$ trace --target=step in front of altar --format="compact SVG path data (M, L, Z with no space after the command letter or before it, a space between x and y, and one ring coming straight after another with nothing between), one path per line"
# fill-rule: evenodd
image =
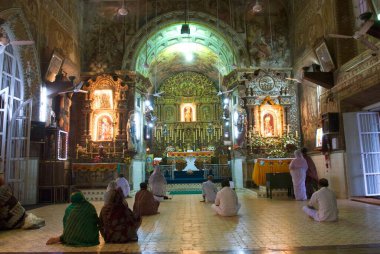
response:
M272 198L291 198L289 197L288 196L288 190L286 189L273 189L272 192ZM267 198L266 186L259 186L259 188L257 189L249 189L252 191L256 194L258 198Z
M106 192L106 188L102 189L80 189L80 190L88 201L103 201L104 197L104 193Z

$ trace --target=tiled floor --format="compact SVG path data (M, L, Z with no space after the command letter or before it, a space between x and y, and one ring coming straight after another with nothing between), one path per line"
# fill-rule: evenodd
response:
M172 200L161 202L159 215L144 217L142 225L139 230L139 239L138 243L118 244L105 244L101 238L101 244L95 247L77 248L69 247L58 244L46 246L45 242L49 237L59 235L62 230L62 218L66 204L58 204L35 209L30 212L46 219L46 226L40 229L31 231L17 230L0 232L0 252L59 252L90 252L121 253L145 252L150 253L156 252L195 253L311 253L319 254L326 253L380 253L380 206L371 205L345 200L339 200L340 220L335 223L321 223L315 222L302 213L301 207L306 203L287 199L273 199L257 198L248 190L237 191L242 206L238 216L229 218L218 217L214 214L209 204L199 202L201 195L175 195ZM94 202L96 207L99 212L103 202ZM133 197L127 200L131 208L133 202Z

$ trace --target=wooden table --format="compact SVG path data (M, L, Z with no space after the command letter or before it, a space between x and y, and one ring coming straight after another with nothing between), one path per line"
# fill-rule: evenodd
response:
M289 166L290 162L294 159L290 158L258 158L255 163L252 177L256 185L266 186L266 173L274 173L289 172Z

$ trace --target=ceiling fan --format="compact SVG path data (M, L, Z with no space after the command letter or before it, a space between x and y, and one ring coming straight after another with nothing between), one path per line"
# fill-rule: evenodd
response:
M159 92L157 92L152 94L148 93L141 93L144 94L147 98L151 96L156 97L161 97L161 93L162 94L165 92L163 91Z
M232 92L235 88L233 88L233 89L225 91L219 91L217 92L217 96L220 96L224 94L228 94L227 95Z
M58 93L58 94L75 93L87 93L89 92L81 89L84 83L82 80L79 84L75 85L72 87L64 91Z
M376 53L378 52L380 48L373 43L368 40L367 37L367 33L370 29L375 23L375 21L373 20L369 20L365 21L359 30L354 33L354 35L350 36L350 35L330 34L326 35L331 38L355 39L359 41L367 47Z
M302 83L299 79L286 77L285 79L290 81L294 81L298 83Z

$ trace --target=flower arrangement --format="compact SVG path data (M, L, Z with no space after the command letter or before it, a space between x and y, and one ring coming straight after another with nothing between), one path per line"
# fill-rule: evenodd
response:
M291 156L292 154L298 147L300 142L299 138L291 134L285 135L281 137L268 137L264 138L257 133L248 138L248 143L251 148L256 155L261 157L278 158L282 158Z

